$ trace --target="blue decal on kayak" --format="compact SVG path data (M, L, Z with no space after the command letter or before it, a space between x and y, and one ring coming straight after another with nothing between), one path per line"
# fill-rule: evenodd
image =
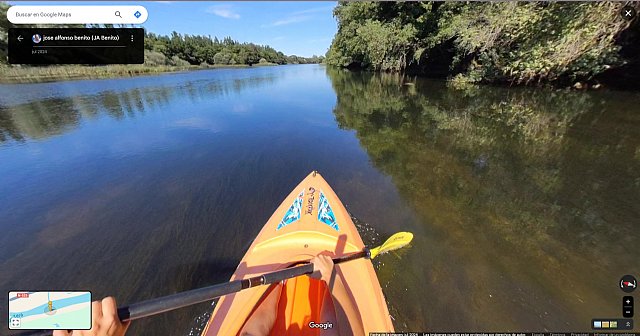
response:
M337 231L339 231L339 227L337 223L332 209L327 199L324 194L320 191L320 196L318 210L318 220L328 225Z
M300 219L302 209L303 199L303 192L302 191L296 198L293 203L284 216L282 220L278 225L276 230L282 229L281 228L290 224Z

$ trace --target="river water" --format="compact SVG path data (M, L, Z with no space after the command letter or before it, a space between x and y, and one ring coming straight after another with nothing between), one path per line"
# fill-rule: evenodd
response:
M68 289L91 290L95 299L112 294L123 304L226 281L262 225L292 188L313 169L321 172L363 227L366 243L374 244L400 229L416 233L411 247L379 257L375 264L397 330L418 331L588 331L592 318L621 318L620 276L630 273L640 278L640 93L607 91L581 92L548 89L479 87L453 88L442 82L391 75L346 72L315 65L220 69L133 78L0 86L0 289ZM195 335L212 307L207 303L134 322L133 335Z

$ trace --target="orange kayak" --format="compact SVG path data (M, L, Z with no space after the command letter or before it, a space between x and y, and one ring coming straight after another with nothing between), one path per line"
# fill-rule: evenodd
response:
M393 331L393 326L383 294L373 266L369 259L359 259L335 265L335 277L331 291L325 282L305 275L283 281L277 284L254 287L220 298L203 332L203 336L226 335L237 335L266 297L276 289L278 294L276 319L270 335L320 335L328 331L342 335L366 335L370 332L382 332ZM319 173L313 171L289 194L267 222L251 245L230 280L246 279L268 272L280 270L309 260L321 252L327 253L335 258L362 251L364 244L346 209L332 189Z

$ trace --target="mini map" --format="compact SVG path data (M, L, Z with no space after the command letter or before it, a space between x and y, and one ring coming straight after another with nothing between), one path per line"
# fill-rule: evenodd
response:
M47 329L52 330L57 329L74 330L91 329L91 293L87 291L13 291L8 293L9 307L9 329Z

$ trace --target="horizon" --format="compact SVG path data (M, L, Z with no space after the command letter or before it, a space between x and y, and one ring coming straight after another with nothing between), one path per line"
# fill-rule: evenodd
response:
M145 23L140 26L147 32L163 35L170 35L174 31L182 35L201 35L221 38L229 37L241 43L253 43L259 45L267 45L287 55L308 57L325 55L337 30L337 23L333 16L333 9L338 3L334 1L308 1L302 2L268 1L226 2L208 1L108 1L108 5L142 5L149 11L149 17ZM56 1L55 5L106 5L106 1ZM9 1L9 5L54 5L51 1Z

